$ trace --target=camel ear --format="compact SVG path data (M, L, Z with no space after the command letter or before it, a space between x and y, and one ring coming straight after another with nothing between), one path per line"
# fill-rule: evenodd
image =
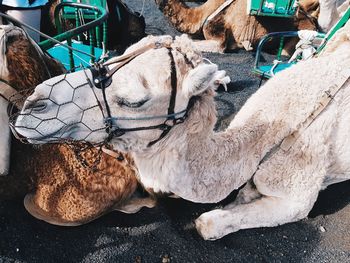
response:
M221 84L225 85L230 82L230 79L223 70L219 71L217 65L213 64L200 64L195 68L191 70L185 78L183 82L182 89L185 95L189 98L196 95L200 94L209 89L215 89Z

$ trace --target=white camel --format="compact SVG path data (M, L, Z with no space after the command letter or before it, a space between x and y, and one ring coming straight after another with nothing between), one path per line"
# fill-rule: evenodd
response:
M346 30L337 37L330 52L320 57L301 62L271 79L251 97L237 114L227 129L222 132L213 132L217 114L214 101L215 89L219 84L228 82L228 77L213 64L205 62L199 53L192 49L190 40L183 36L171 43L171 37L154 38L149 36L128 49L126 54L135 54L143 48L141 53L118 70L112 77L112 83L106 89L106 100L103 99L101 90L88 84L85 78L92 79L90 72L73 73L65 77L72 85L85 88L76 101L89 108L96 104L96 97L100 102L105 115L108 104L113 122L107 135L103 125L102 112L97 109L86 113L86 124L100 129L87 139L94 143L104 141L108 136L113 147L131 153L139 170L140 179L145 187L155 192L170 193L191 201L202 203L218 202L246 183L234 202L221 209L217 209L203 214L196 220L196 228L205 240L214 240L241 229L261 227L270 227L299 220L306 217L316 201L319 191L334 183L350 179L350 82L346 82L326 108L311 123L307 122L319 107L318 102L325 99L325 91L344 75L343 69L349 69L350 55L350 23ZM51 141L47 135L79 139L85 138L84 129L73 124L79 120L80 112L65 104L67 111L62 112L62 120L71 124L68 128L51 119L41 131L45 136L40 136L22 127L31 127L37 118L45 118L54 111L52 101L43 102L43 98L50 98L57 103L64 103L72 87L64 83L58 84L60 92L49 96L48 86L63 77L57 77L38 86L26 103L16 123L17 131L31 140L44 142ZM172 127L167 133L162 129L151 129L164 122ZM156 49L145 49L146 45L158 40ZM164 45L171 48L160 48L159 40Z

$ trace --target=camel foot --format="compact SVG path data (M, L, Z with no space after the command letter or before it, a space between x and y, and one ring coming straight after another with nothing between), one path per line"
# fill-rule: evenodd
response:
M154 198L148 197L143 198L137 197L134 196L125 203L116 205L113 209L124 213L131 214L135 213L139 211L144 207L151 208L155 207L156 203L156 201Z
M202 237L205 240L213 241L219 239L228 234L234 232L238 231L238 229L234 230L233 225L227 224L222 224L222 222L227 216L228 212L220 209L218 209L203 214L198 218L195 221L195 226L198 232Z

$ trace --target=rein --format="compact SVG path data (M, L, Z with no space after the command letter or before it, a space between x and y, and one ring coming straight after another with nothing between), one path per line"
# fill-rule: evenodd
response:
M324 93L319 100L316 109L310 113L303 122L299 124L300 128L285 137L280 143L281 144L276 145L269 150L262 159L259 163L257 168L253 176L255 175L261 165L271 158L274 154L280 150L284 152L288 152L292 148L294 144L302 134L315 120L327 107L334 98L340 89L341 90L350 80L350 69L348 69L343 71L333 85L331 85L326 91L325 89Z
M176 64L172 53L171 42L158 42L158 41L149 44L128 54L126 54L111 60L104 63L95 63L93 67L90 69L93 77L93 83L96 88L101 90L106 114L104 114L103 107L97 98L97 101L104 117L105 129L108 134L108 137L105 143L107 143L114 137L119 137L128 132L157 129L163 131L156 140L149 142L148 147L153 145L165 137L174 126L184 122L188 115L188 111L194 104L195 97L191 98L186 109L175 113L176 96L177 92L177 75ZM167 113L166 115L161 115L141 117L136 118L132 117L112 117L106 94L106 89L112 84L112 76L121 68L138 56L152 49L158 49L160 48L167 48L170 59L171 75L170 77L171 81L171 91ZM119 120L141 120L162 119L165 118L164 122L157 125L143 127L125 128L121 128L115 123ZM111 69L106 66L119 63Z
M334 84L330 86L327 90L325 90L323 95L320 99L314 111L300 124L300 128L284 138L279 147L280 148L285 151L288 151L293 145L297 139L301 136L302 132L306 130L306 128L310 126L313 121L318 117L334 98L338 91L344 87L347 82L348 84L350 77L350 68L342 71L339 77Z
M22 95L15 89L7 83L7 81L0 79L0 96L2 97L10 103L11 103L18 108L16 109L22 109L24 103L22 99Z

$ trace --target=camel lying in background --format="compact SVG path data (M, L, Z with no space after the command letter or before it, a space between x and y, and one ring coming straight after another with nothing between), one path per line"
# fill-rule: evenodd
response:
M213 132L216 119L215 90L220 83L225 84L230 80L215 64L205 64L200 53L193 49L192 42L184 36L173 41L170 36L145 38L128 49L125 54L139 54L113 74L111 84L105 89L106 97L94 86L91 71L79 72L66 75L67 81L80 80L75 84L86 89L84 95L77 102L85 102L84 107L93 107L98 102L109 107L112 122L107 133L102 124L100 130L88 137L90 142L98 143L109 139L109 144L117 149L131 153L139 170L139 178L144 187L158 193L169 193L197 203L214 203L224 199L235 189L245 185L234 202L221 209L217 209L203 214L196 221L196 228L204 239L213 240L241 229L275 226L305 218L313 206L320 191L331 184L350 179L350 104L349 64L350 60L350 22L337 36L323 55L297 64L273 77L251 97L237 114L226 130L222 132ZM85 135L82 127L74 124L81 113L77 110L61 117L73 125L66 126L50 120L42 131L44 136L38 136L24 127L31 127L37 118L44 118L52 113L54 106L49 100L60 102L66 99L51 95L45 87L60 80L63 76L58 76L36 87L34 94L29 97L15 124L17 131L32 141L48 142L55 137L83 139ZM90 120L102 119L101 111L105 113L106 107L89 111L85 124L91 126ZM65 84L57 84L56 88L61 89L63 94L69 94L72 87ZM329 105L317 116L316 112L323 103L334 95ZM346 83L335 95L328 88ZM121 65L109 64L110 70ZM82 82L85 75L91 80ZM63 107L71 108L66 103Z
M31 190L26 196L24 202L26 209L34 216L52 224L71 226L86 223L112 210L121 210L127 212L135 212L144 205L149 206L155 205L152 199L142 199L132 198L137 186L137 171L131 158L126 154L121 154L118 160L106 154L102 154L98 149L92 148L85 149L83 145L78 145L74 147L77 153L70 147L66 145L45 145L37 147L22 143L12 137L11 159L9 175L0 177L0 198L13 198L13 196L21 196ZM44 54L20 29L12 26L1 26L0 31L2 36L0 42L4 53L1 57L0 78L19 91L24 91L28 94L33 92L34 86L49 78L64 73L63 66L53 59ZM1 116L1 128L9 132L7 112L8 101L0 96ZM9 146L9 138L2 137L0 142ZM10 149L3 153L9 155Z
M339 12L335 9L345 0L319 0L320 9L317 0L305 0L299 1L300 9L304 11L299 11L294 19L279 18L263 16L251 16L247 14L247 0L240 0L234 1L220 12L215 13L221 5L228 1L222 0L209 0L199 6L193 7L189 7L181 0L156 0L156 2L164 14L178 31L195 36L202 35L206 41L201 41L197 43L198 47L204 51L213 51L220 52L233 50L237 48L245 48L249 50L256 47L260 39L265 35L272 32L285 31L306 30L317 30L317 15L319 12L319 24L324 31L328 31L331 26L339 19ZM276 48L276 44L272 43L267 47L271 49ZM296 44L294 40L287 49L291 49Z

